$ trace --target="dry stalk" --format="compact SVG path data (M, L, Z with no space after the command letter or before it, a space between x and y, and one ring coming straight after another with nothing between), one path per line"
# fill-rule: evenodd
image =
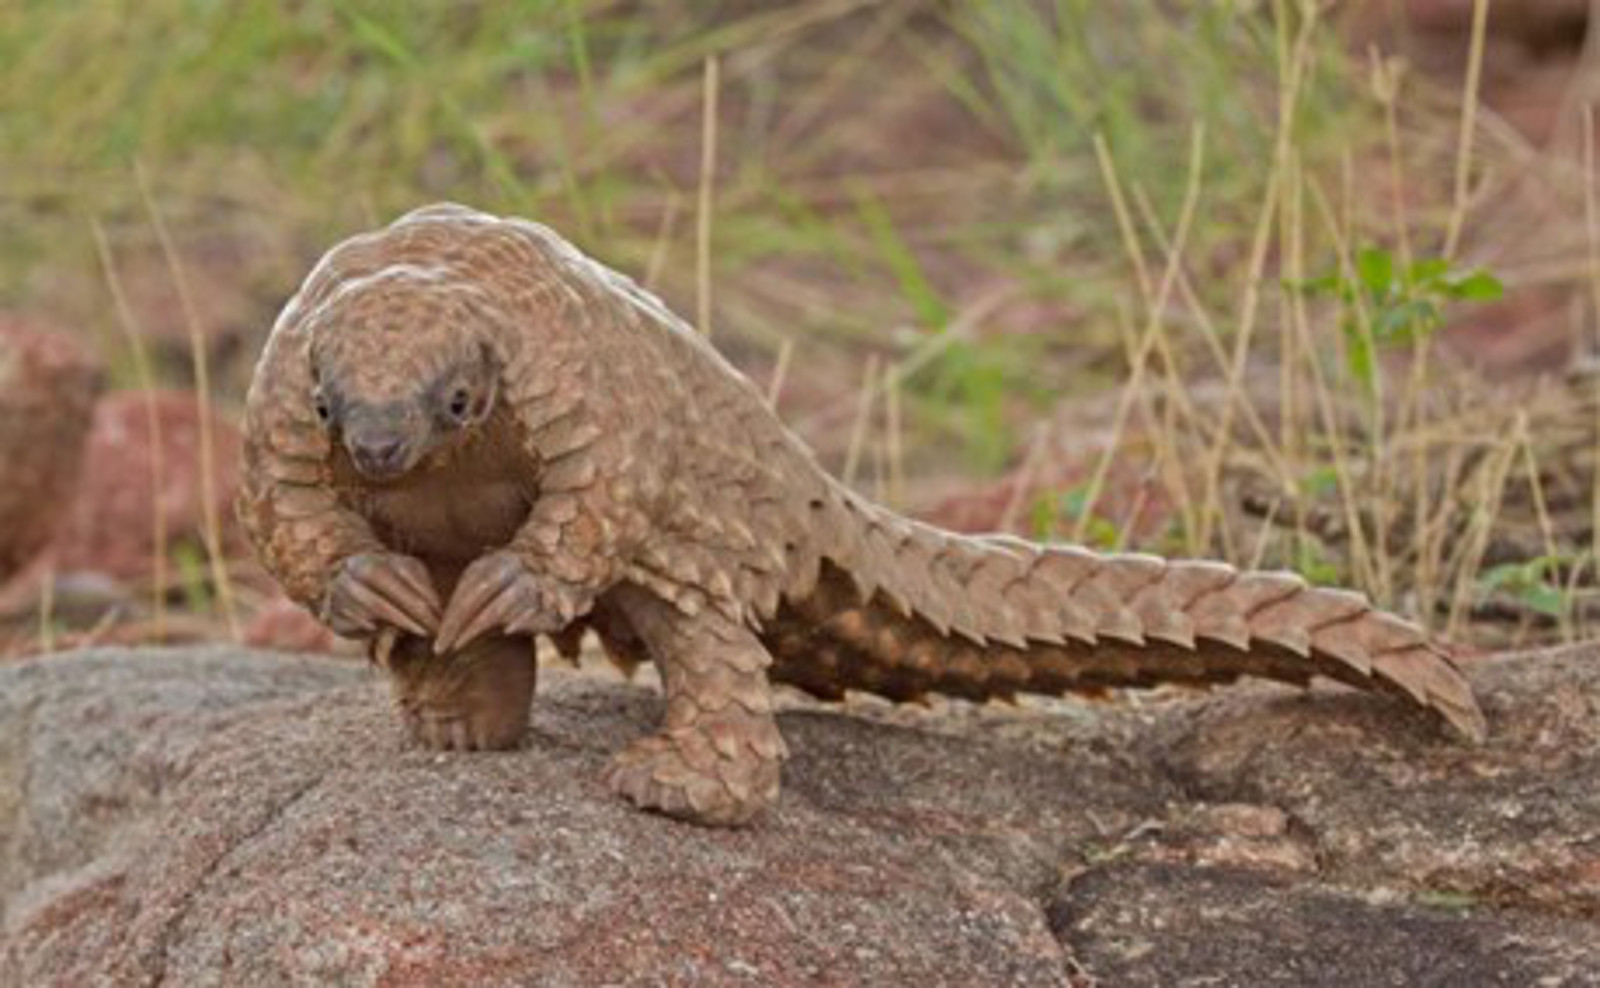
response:
M1474 4L1468 64L1462 102L1462 111L1455 165L1453 200L1443 253L1446 258L1453 258L1457 251L1469 203L1472 151L1475 131L1489 8L1489 0L1475 0Z
M151 193L143 168L135 162L135 176L147 216L155 232L173 281L185 319L195 377L204 542L217 599L232 639L237 643L242 637L223 545L216 479L215 439L212 426L210 376L202 329L187 277L164 221Z
M667 197L647 264L643 285L647 290L656 291L669 254L683 197L677 190L673 188Z
M791 364L794 347L793 339L785 335L781 341L773 370L768 385L766 396L769 407L776 411Z
M702 134L696 236L697 326L707 336L712 335L712 289L711 260L718 121L719 57L711 54L705 61L703 83Z
M881 358L876 354L871 354L868 358L863 380L858 399L857 412L851 434L844 466L841 472L841 479L847 485L854 484L871 425L872 412L876 403L877 385L880 375Z
M141 395L141 404L146 422L150 455L152 587L152 612L157 641L165 637L167 599L167 524L162 502L164 483L164 441L162 425L155 400L155 381L148 353L137 320L129 303L103 227L97 219L91 221L91 229L103 275L112 299L118 325L126 341Z
M1445 635L1451 638L1458 637L1463 622L1470 611L1476 592L1476 579L1496 521L1499 515L1506 485L1523 443L1527 437L1526 413L1519 409L1516 415L1512 436L1492 447L1492 454L1482 461L1473 478L1476 483L1466 530L1461 540L1461 548L1454 568L1456 577Z
M1141 392L1150 355L1156 344L1182 261L1193 219L1200 196L1205 150L1204 129L1197 126L1192 133L1186 185L1177 226L1159 286L1150 294L1145 295L1146 323L1138 343L1131 348L1129 377L1115 410L1111 436L1097 462L1089 483L1083 507L1074 524L1072 540L1081 543L1101 493L1113 458L1121 444L1134 400ZM1104 158L1105 176L1113 201L1124 205L1118 206L1119 222L1129 222L1123 236L1135 266L1142 269L1143 249L1127 215L1118 174L1107 153ZM1141 275L1141 284L1148 290L1149 284ZM1097 147L1104 148L1104 142L1097 139Z
M1278 11L1282 87L1279 97L1279 113L1273 158L1249 256L1245 288L1216 441L1205 466L1200 542L1203 547L1211 542L1211 526L1221 518L1221 483L1223 467L1232 439L1233 420L1241 403L1248 405L1250 400L1244 389L1244 374L1258 318L1266 263L1285 173L1293 150L1293 126L1302 86L1310 60L1311 44L1317 20L1316 5L1302 5L1302 19L1292 48L1284 47L1287 18L1280 3Z

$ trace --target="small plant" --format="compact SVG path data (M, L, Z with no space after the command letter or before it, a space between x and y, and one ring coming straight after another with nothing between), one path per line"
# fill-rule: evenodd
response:
M1338 586L1344 582L1345 576L1336 562L1332 559L1321 541L1308 533L1301 533L1301 537L1297 540L1294 555L1293 568L1311 584L1325 586Z
M1015 438L1006 418L1006 405L1013 393L1015 376L1011 371L1011 362L1005 354L977 343L959 340L951 344L920 373L910 379L909 384L917 394L928 402L927 410L958 434L963 449L979 469L992 472L1004 466L1014 450Z
M1501 299L1505 288L1498 278L1484 269L1458 270L1445 258L1425 258L1402 265L1384 248L1366 247L1357 253L1353 272L1338 271L1289 286L1310 295L1336 297L1342 305L1341 329L1346 341L1347 371L1373 395L1378 391L1376 348L1411 344L1429 337L1442 325L1445 306L1454 302L1486 302Z
M1089 491L1085 485L1066 491L1046 492L1035 501L1031 515L1032 528L1036 537L1050 542L1075 531L1080 521L1089 509ZM1083 542L1092 547L1105 550L1116 549L1122 541L1120 530L1114 522L1096 513L1091 513L1083 527Z
M1506 595L1533 612L1558 620L1566 614L1568 600L1566 594L1556 581L1560 578L1555 575L1563 561L1560 557L1546 555L1522 562L1500 564L1486 570L1477 578L1480 600L1498 592Z
M206 550L198 540L186 538L173 545L171 552L178 579L177 585L181 592L186 609L194 613L205 614L211 613L213 601Z

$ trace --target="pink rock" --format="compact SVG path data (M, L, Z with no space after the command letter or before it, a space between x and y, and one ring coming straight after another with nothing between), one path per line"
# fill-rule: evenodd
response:
M253 647L292 653L326 653L336 651L337 638L307 611L286 598L278 597L261 607L245 627L243 634L244 644Z
M1570 35L1580 39L1589 8L1589 0L1501 0L1489 6L1489 30L1495 33L1530 39L1546 39L1552 36ZM1411 24L1420 29L1439 32L1470 33L1476 0L1408 0L1403 5L1405 16Z
M184 541L201 546L205 512L200 449L200 417L193 394L160 391L151 395L160 433L160 479L154 476L146 394L124 391L107 397L96 410L80 492L53 546L57 572L94 571L125 580L147 579L154 567L153 531L158 507L165 522L167 548ZM224 530L224 545L233 543L232 499L238 484L239 434L232 424L213 413L211 420L215 446L213 495Z
M101 384L94 357L65 330L0 312L0 461L3 465L4 483L0 483L0 583L16 573L48 543L80 472L93 403Z
M554 668L543 673L534 730L519 751L445 755L407 747L373 675L356 664L221 649L99 650L0 666L0 780L26 780L0 796L0 985L156 984L571 985L1593 985L1599 968L1600 652L1590 645L1488 661L1475 674L1494 728L1483 746L1463 746L1406 717L1386 698L1325 690L1306 697L1259 685L1070 717L993 710L983 721L928 710L896 725L807 703L782 714L793 751L779 811L745 832L715 831L633 811L596 781L611 751L655 721L658 695Z

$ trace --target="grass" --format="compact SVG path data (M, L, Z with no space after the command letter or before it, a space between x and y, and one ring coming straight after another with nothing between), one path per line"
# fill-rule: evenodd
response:
M1495 158L1467 99L1456 103L1347 52L1315 3L1172 4L1158 0L938 4L922 0L640 4L609 0L435 4L153 0L137 4L14 4L0 12L0 217L15 234L0 249L0 304L44 311L95 335L121 381L200 384L200 400L231 415L272 312L328 242L442 197L542 219L659 291L759 380L832 469L901 506L929 507L938 492L1007 473L1016 481L996 520L1051 536L1297 568L1316 580L1353 585L1423 620L1456 630L1490 598L1526 597L1535 627L1580 634L1600 530L1563 521L1569 482L1546 477L1573 445L1550 449L1539 429L1572 413L1553 399L1514 417L1507 404L1469 408L1484 388L1437 364L1430 332L1390 333L1360 285L1373 256L1403 270L1436 257L1454 273ZM199 534L215 607L235 627L222 518ZM176 286L177 312L135 301L134 270ZM1506 558L1506 518L1526 507L1538 535L1521 558ZM201 302L220 293L244 313L208 323ZM1441 322L1473 299L1426 297ZM213 262L216 244L235 245L249 264ZM1600 519L1600 486L1589 482L1585 511ZM1132 471L1143 493L1129 500L1117 488ZM1323 297L1293 288L1323 278Z

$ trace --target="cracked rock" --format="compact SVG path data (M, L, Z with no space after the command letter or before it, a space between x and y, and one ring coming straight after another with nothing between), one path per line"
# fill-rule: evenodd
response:
M0 667L0 985L133 984L993 984L1594 984L1600 967L1600 651L1576 649L1497 660L1477 670L1494 734L1487 746L1467 748L1379 697L1255 687L1127 707L1066 703L1004 711L955 705L851 711L792 702L782 719L793 750L781 812L744 831L714 831L634 812L597 781L608 756L652 724L660 698L650 691L574 673L545 675L527 744L505 754L438 754L408 748L374 677L358 664L218 649L81 652Z

